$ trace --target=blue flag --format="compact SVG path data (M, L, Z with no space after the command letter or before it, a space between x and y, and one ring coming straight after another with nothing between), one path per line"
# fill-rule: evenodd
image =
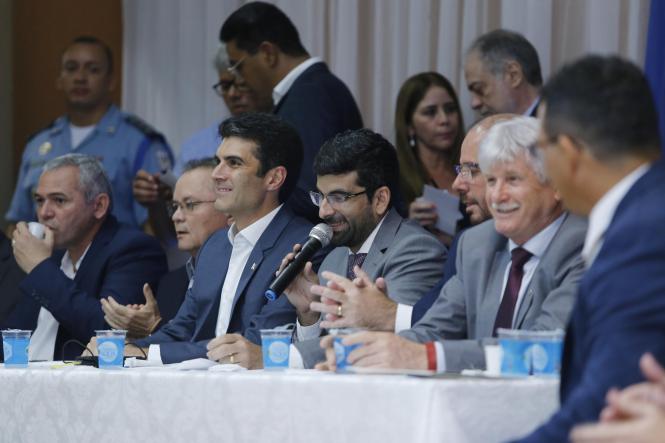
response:
M651 3L648 35L644 70L651 86L659 116L659 127L661 138L661 146L665 152L665 0L652 0Z

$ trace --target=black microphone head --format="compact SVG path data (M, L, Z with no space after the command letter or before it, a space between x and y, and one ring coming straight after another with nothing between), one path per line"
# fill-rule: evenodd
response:
M313 227L308 236L317 239L321 243L322 247L325 247L331 242L333 234L332 229L330 226L324 223L320 223Z

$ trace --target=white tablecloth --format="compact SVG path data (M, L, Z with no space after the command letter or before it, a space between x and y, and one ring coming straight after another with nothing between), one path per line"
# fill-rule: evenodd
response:
M239 373L216 373L205 371L170 371L151 369L128 369L109 371L78 367L61 370L37 369L0 369L0 386L2 394L0 405L0 441L7 442L187 442L461 442L496 442L525 434L542 422L556 409L558 381L553 380L439 379L384 375L349 375L299 371L282 373L251 371Z

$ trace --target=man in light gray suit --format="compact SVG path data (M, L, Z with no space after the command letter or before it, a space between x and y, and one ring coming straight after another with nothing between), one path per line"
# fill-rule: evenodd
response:
M468 230L459 240L456 261L457 274L446 283L435 303L415 326L398 334L375 332L365 332L346 337L346 343L364 345L348 355L348 362L357 366L393 367L458 372L465 368L483 368L485 363L482 347L484 341L493 337L498 327L538 330L550 330L564 327L572 308L577 285L584 269L580 254L586 230L586 222L565 212L555 191L546 179L541 155L533 147L538 128L535 118L518 117L498 124L490 130L480 147L479 162L487 183L486 197L493 219ZM327 367L334 367L334 354L327 352Z
M314 163L318 192L311 192L312 200L319 208L319 215L333 230L332 244L337 246L324 260L320 267L318 276L313 272L310 263L284 292L298 312L296 346L302 356L305 367L311 367L325 357L319 345L321 312L337 318L345 316L341 305L333 302L321 304L318 295L311 292L312 286L319 285L321 272L328 271L353 278L355 265L374 279L382 276L389 286L395 301L412 305L440 279L445 258L445 249L438 240L417 224L402 218L393 207L399 175L395 149L384 137L367 129L343 132L321 146ZM283 266L291 259L292 253L283 260ZM321 279L322 286L328 282Z

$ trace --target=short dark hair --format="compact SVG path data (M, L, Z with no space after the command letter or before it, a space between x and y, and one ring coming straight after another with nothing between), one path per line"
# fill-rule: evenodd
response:
M205 157L203 158L193 159L186 162L182 169L182 174L196 169L203 168L207 168L214 169L218 163L216 157Z
M478 37L472 44L467 52L467 54L477 51L486 68L495 75L502 73L506 62L510 60L515 60L521 67L527 82L533 86L540 87L543 82L540 64L538 54L533 45L522 35L516 32L502 29L497 29L484 34Z
M657 113L647 80L639 68L632 63L615 56L605 56L591 55L582 58L565 66L552 76L541 92L545 108L544 130L552 139L560 134L566 134L577 140L584 142L593 155L600 160L616 159L633 154L652 156L660 152Z
M267 41L277 45L283 53L293 56L307 55L307 52L301 42L298 31L286 14L274 5L263 2L251 2L242 6L232 13L223 24L220 31L220 39L224 44L234 40L237 47L254 55L262 42Z
M63 52L63 54L72 46L76 44L83 44L96 45L100 47L103 51L106 57L108 66L107 73L110 74L113 72L113 57L112 52L109 46L104 42L100 39L96 37L87 35L83 35L77 37L73 39Z
M276 115L265 113L250 113L226 119L220 124L219 133L222 138L236 137L256 143L254 154L260 163L260 169L257 176L263 177L269 170L278 166L284 166L287 171L286 179L279 192L279 199L282 203L288 198L295 187L299 177L304 153L302 142L298 133L294 128Z
M317 176L347 174L355 171L358 176L358 185L365 187L369 200L373 197L374 193L379 187L386 186L391 190L391 206L394 202L398 192L399 172L396 150L383 136L368 129L359 129L357 130L348 130L336 135L324 143L314 160L314 171Z

